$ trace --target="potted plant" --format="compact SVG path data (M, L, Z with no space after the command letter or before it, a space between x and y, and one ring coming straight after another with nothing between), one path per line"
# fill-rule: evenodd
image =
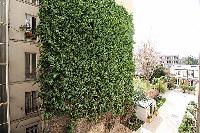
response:
M147 123L151 123L152 119L152 116L148 115L147 118Z
M31 38L33 35L31 31L26 31L25 34L26 39L27 38Z

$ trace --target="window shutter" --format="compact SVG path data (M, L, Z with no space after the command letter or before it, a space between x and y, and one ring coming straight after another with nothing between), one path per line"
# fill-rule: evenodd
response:
M33 38L31 39L35 40L36 38L35 34L36 30L36 18L34 17L32 17L32 30Z
M32 78L35 79L36 77L36 54L32 54Z
M30 54L29 53L25 53L25 76L26 80L28 78L30 78Z
M30 93L29 92L25 92L25 113L28 114L29 112L29 101Z
M33 111L37 111L37 95L36 91L32 91L32 109Z

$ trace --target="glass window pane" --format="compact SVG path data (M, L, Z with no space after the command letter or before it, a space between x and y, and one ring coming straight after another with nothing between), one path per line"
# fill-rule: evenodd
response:
M0 65L0 84L6 84L6 66L2 65Z
M36 54L32 54L32 78L35 79L36 77Z
M29 79L30 77L30 54L29 53L25 53L25 75L26 79Z
M7 100L6 85L0 85L0 103L5 103Z
M5 43L6 41L6 26L4 25L0 25L0 43Z
M2 21L4 24L6 20L6 0L0 0L0 21L2 25Z
M2 124L4 125L0 125L0 133L8 133L8 124Z
M6 45L1 45L0 43L0 63L6 63Z
M7 122L7 106L8 105L4 104L0 106L0 124L2 124Z

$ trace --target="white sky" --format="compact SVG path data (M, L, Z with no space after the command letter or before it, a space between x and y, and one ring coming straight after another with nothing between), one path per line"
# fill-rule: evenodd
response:
M134 9L133 12L135 32L134 39L135 37L136 44L135 48L136 50L141 46L142 42L149 40L153 42L155 49L162 54L169 55L171 54L176 55L184 56L191 55L198 57L200 52L200 0L133 0L133 5Z

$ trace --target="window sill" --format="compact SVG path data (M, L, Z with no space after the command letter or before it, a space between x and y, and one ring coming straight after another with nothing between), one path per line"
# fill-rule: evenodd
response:
M36 79L25 79L25 81L36 81Z
M32 3L21 0L15 0L19 2L20 2L33 6L38 7L40 5L38 4Z
M34 112L26 113L24 114L28 117L31 117L39 114L39 111L32 111Z

